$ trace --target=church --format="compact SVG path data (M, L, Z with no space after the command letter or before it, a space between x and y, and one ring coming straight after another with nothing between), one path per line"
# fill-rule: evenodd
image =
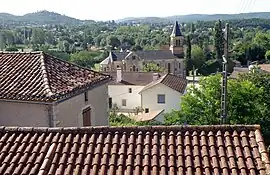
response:
M183 46L184 42L184 37L181 32L180 27L177 21L176 21L173 27L172 33L170 37L170 46L168 50L150 50L144 51L116 52L110 51L109 56L100 63L100 71L105 72L115 72L120 67L123 72L142 72L144 67L149 63L155 64L161 68L164 72L183 77L187 76L185 75L184 52Z

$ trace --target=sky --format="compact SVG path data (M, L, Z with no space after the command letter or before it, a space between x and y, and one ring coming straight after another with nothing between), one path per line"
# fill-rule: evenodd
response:
M76 18L81 19L104 20L115 20L130 17L150 17L148 16L163 17L176 15L197 14L229 14L251 12L270 12L270 0L166 0L168 1L160 0L89 0L78 0L74 1L68 0L8 0L1 3L0 8L0 12L10 13L16 15L23 15L30 12L36 12L42 10L46 10L55 12Z

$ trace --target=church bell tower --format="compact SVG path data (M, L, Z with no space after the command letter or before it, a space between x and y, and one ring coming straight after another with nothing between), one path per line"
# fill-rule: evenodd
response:
M179 57L183 58L184 56L184 51L183 46L184 38L181 32L178 22L176 21L173 28L172 33L170 37L171 37L170 45L170 49L172 52L172 54L178 57Z

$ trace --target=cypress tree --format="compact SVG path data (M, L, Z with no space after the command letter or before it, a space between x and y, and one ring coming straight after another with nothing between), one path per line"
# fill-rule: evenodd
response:
M224 53L224 35L222 29L222 24L220 20L217 22L216 22L214 30L215 31L214 38L214 44L216 53L216 57L218 60L222 60L222 56Z
M192 70L192 66L191 53L191 40L189 34L187 37L187 43L186 58L186 68L187 74L185 75L189 75L189 71Z

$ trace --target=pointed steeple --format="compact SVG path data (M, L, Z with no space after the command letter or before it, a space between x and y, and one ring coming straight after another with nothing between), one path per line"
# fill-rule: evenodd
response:
M178 36L182 36L182 34L180 28L180 27L177 21L176 21L173 28L171 36L177 37Z
M172 54L178 57L184 57L184 50L183 48L184 38L180 30L180 27L177 21L176 21L174 26L172 32L171 36L170 49L172 52Z

